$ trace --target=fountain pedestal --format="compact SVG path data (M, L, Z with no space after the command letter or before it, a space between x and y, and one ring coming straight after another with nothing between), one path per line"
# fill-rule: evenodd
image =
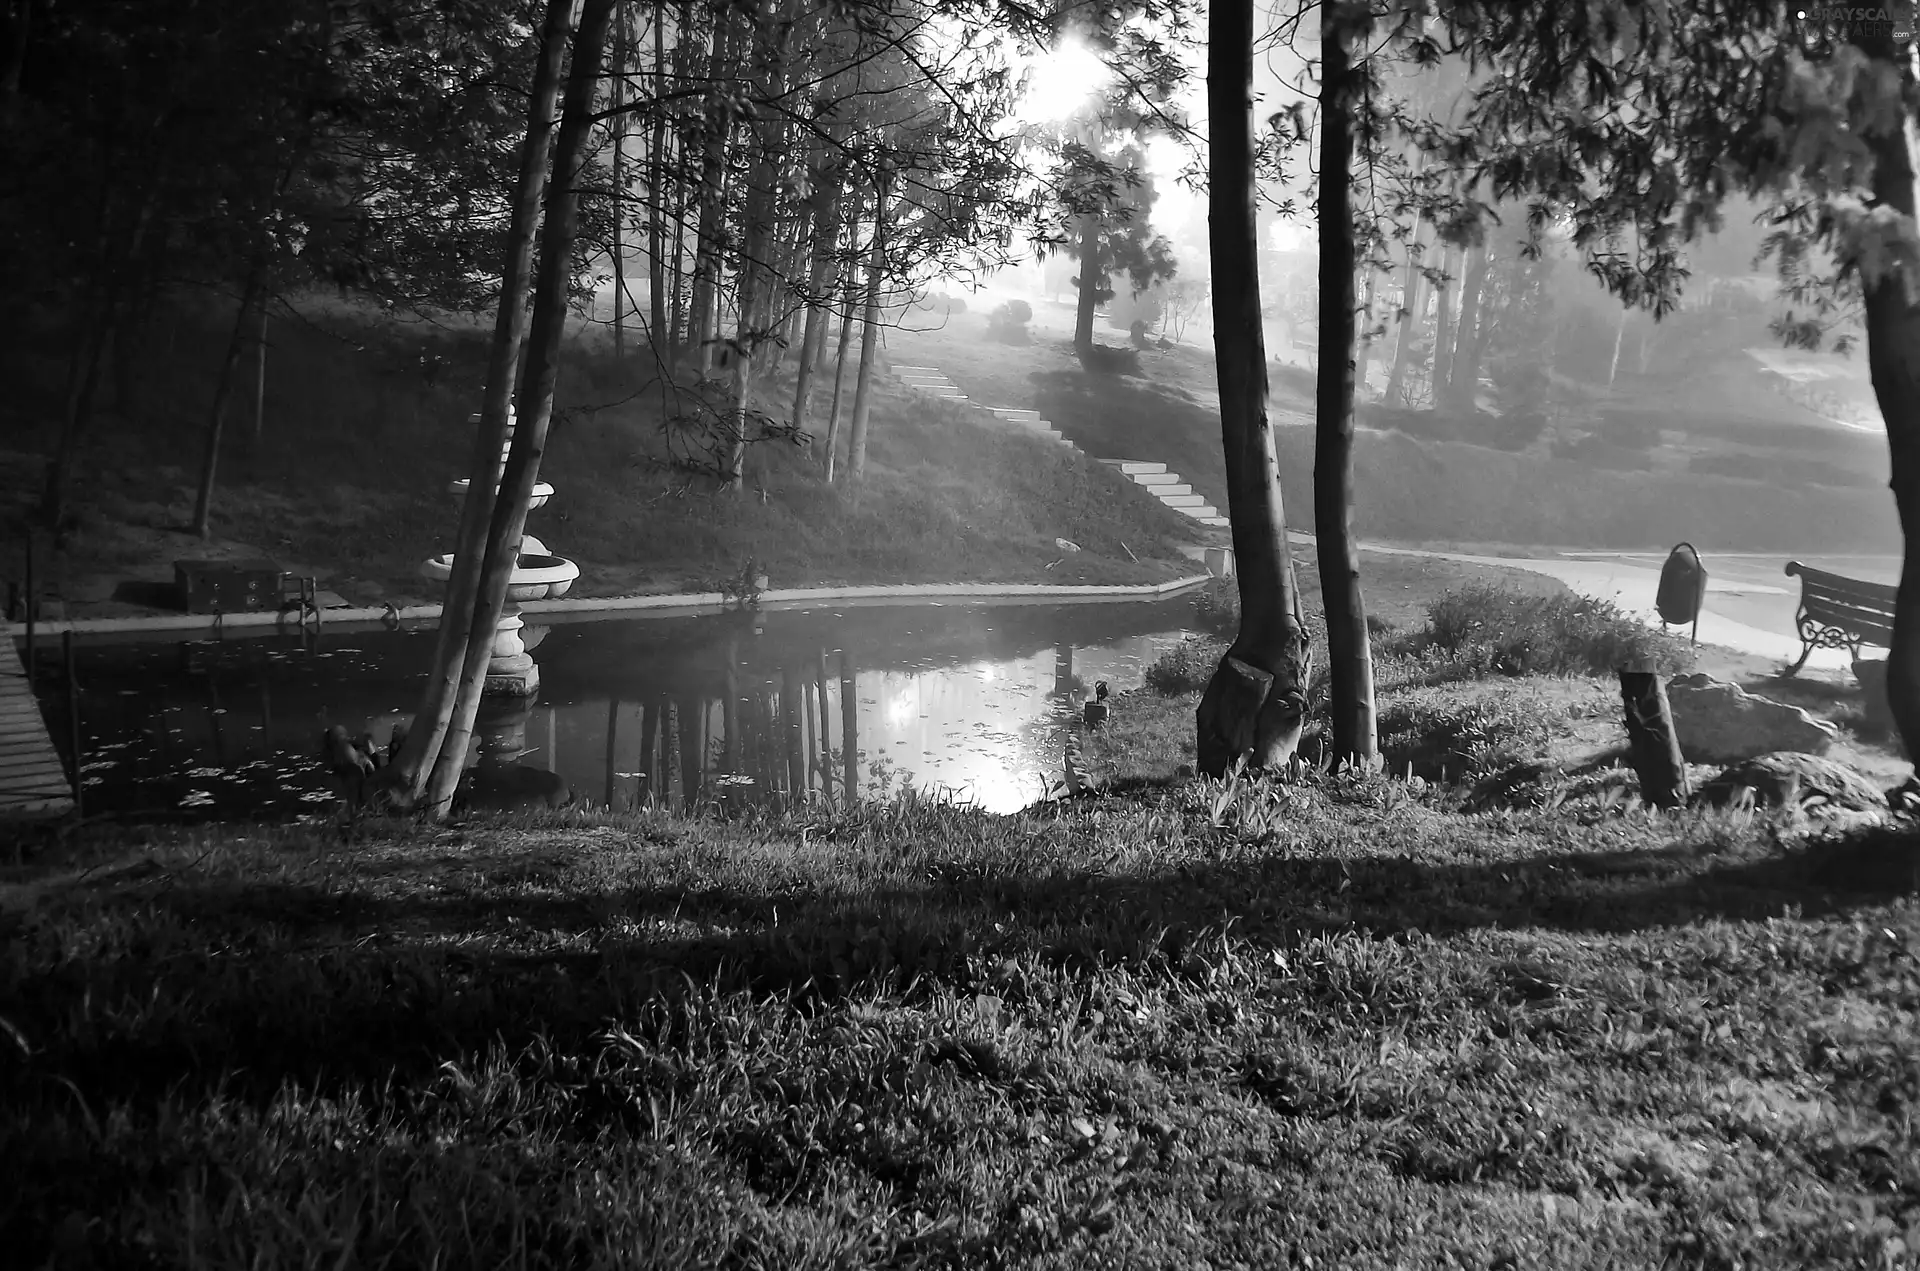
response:
M542 542L531 535L523 536L492 642L484 695L528 698L539 689L539 668L528 652L519 605L524 601L562 597L579 577L579 568L573 561L550 554ZM422 564L422 575L445 583L451 576L454 555L446 552ZM534 485L528 509L538 509L552 497L555 488L544 481ZM464 501L470 482L467 478L451 482L447 490L458 501ZM502 453L503 463L510 448L514 423L510 407L507 440ZM473 414L469 422L478 427L482 416Z

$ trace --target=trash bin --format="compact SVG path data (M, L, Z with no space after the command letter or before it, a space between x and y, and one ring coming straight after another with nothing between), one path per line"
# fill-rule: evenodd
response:
M1697 552L1691 544L1683 542L1673 548L1663 566L1656 596L1656 610L1664 625L1693 625L1692 637L1697 643L1697 626L1707 585L1707 574Z

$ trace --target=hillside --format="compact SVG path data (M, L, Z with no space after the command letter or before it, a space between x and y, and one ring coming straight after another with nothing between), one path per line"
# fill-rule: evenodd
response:
M729 497L684 462L701 458L697 437L662 420L713 405L698 385L653 383L637 353L622 367L597 331L571 338L542 476L557 488L552 502L530 515L529 530L583 568L577 596L698 590L754 560L778 586L924 581L1144 583L1194 572L1179 549L1197 541L1189 523L1085 456L914 396L888 380L875 384L867 483L857 500L825 485L813 450L778 440L751 447L746 498ZM422 559L449 549L459 510L445 485L464 474L483 377L486 331L469 322L403 322L317 299L270 328L263 430L253 436L254 360L242 359L242 388L230 410L208 543L180 532L190 516L227 318L217 307L178 303L102 385L104 408L87 439L62 550L40 562L42 589L77 613L126 611L127 583L171 581L173 559L270 557L358 604L430 600L436 591L416 573ZM66 342L29 315L11 332L3 362L16 391L0 410L0 523L10 544L6 576L21 577L19 545L63 396ZM777 416L791 399L791 375L766 390ZM824 416L831 382L814 406ZM1084 549L1063 554L1057 537Z
M1559 390L1582 425L1578 436L1543 437L1517 450L1496 448L1501 421L1488 414L1460 416L1362 406L1356 450L1356 524L1361 535L1387 542L1662 549L1681 539L1727 551L1897 550L1900 541L1892 500L1884 496L1885 437L1837 425L1772 388L1766 369L1734 342L1708 364L1621 376L1614 390L1562 382ZM1038 410L1094 455L1165 462L1217 506L1226 506L1212 350L1196 343L1140 353L1140 375L1098 374L1084 369L1070 347L1070 315L1062 305L1035 302L1030 344L1005 344L988 336L985 314L995 297L983 297L937 329L893 332L888 346L896 359L938 365L972 396ZM1277 425L1289 523L1304 530L1312 525L1313 372L1276 361L1269 409ZM1125 337L1101 327L1096 338L1117 346Z

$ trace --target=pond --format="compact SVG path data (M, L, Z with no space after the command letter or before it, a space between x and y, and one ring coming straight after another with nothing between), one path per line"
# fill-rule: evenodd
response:
M1194 618L1190 599L1148 602L927 604L587 621L529 615L526 634L541 668L541 691L531 700L489 699L483 706L473 759L529 765L559 774L578 800L620 808L752 790L863 798L906 782L923 791L1007 813L1044 797L1061 776L1066 732L1095 683L1105 680L1116 693L1138 686L1155 658L1188 635ZM417 706L436 640L431 624L414 631L326 626L317 637L288 633L210 641L76 639L86 811L212 820L329 815L338 804L338 786L318 756L319 734L335 722L382 745ZM66 712L57 672L42 682L43 710L64 753Z

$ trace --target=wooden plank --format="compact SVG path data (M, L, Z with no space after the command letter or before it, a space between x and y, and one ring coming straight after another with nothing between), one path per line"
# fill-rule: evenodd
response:
M0 640L0 819L19 820L64 815L73 809L73 791L67 777L67 766L54 746L12 640Z

